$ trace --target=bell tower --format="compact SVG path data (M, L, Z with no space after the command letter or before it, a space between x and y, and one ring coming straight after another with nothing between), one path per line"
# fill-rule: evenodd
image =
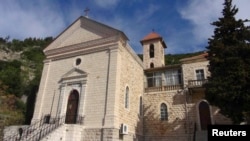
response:
M162 37L157 33L153 31L147 35L140 41L143 47L143 59L144 69L147 69L152 68L165 66L165 48L167 48L167 47Z

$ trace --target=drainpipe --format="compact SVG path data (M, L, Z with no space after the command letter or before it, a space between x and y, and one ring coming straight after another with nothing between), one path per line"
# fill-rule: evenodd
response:
M102 123L104 127L105 124L105 119L107 111L107 99L108 95L109 83L109 79L110 67L110 63L111 59L110 61L111 56L111 52L110 51L112 50L108 49L107 53L108 51L108 63L107 72L107 76L106 81L107 79L106 83L106 87L105 98L104 113L103 118L103 122Z

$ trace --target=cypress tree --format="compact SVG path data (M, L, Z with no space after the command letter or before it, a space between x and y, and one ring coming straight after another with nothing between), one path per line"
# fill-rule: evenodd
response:
M209 101L211 105L214 105L220 108L222 114L232 119L233 123L239 123L245 120L243 119L248 117L245 114L250 112L250 43L249 37L250 30L249 26L245 26L245 22L249 20L236 20L235 16L239 9L232 5L232 0L225 0L224 4L224 8L222 12L223 16L216 21L211 24L215 27L213 36L209 38L207 47L208 51L209 69L211 75L208 79L208 83L205 85L206 89L205 94L205 98Z

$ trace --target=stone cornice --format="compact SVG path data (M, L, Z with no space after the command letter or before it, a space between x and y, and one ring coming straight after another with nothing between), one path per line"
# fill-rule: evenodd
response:
M54 49L50 50L44 52L47 57L59 54L63 54L69 52L77 50L80 50L84 48L86 49L88 48L92 48L96 46L118 41L118 38L115 36L111 37L110 37L94 40L85 42L77 44L67 46Z
M118 49L118 43L113 43L111 44L107 44L103 46L100 46L88 48L82 48L78 50L70 51L72 52L67 52L59 54L51 55L52 56L47 56L46 60L57 60L73 57L81 55L88 54L92 53L99 52L103 51L108 50Z
M55 50L59 47L64 40L74 32L80 28L81 28L85 29L102 37L103 38L99 40L112 37L111 38L115 36L119 36L125 39L126 40L128 40L127 36L121 31L106 25L93 20L82 16L81 16L75 21L67 28L60 34L56 37L54 41L44 49L45 54L51 50ZM63 45L59 48L64 48ZM53 52L55 51L51 51Z

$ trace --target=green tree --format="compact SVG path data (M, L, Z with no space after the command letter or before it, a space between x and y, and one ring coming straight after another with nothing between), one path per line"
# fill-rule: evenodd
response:
M3 126L6 126L18 124L23 124L25 119L24 120L25 107L24 103L21 100L21 99L12 94L6 93L6 91L8 88L9 87L5 85L0 81L0 114L0 118L4 121Z
M215 27L214 34L209 40L207 50L208 48L208 60L210 61L209 70L211 72L211 76L208 79L209 81L206 86L205 97L211 104L216 106L220 108L222 114L232 119L233 122L237 124L244 120L244 113L250 112L250 48L249 27L243 24L249 20L236 20L235 16L239 9L232 5L232 0L225 0L224 4L224 8L222 12L223 16L216 21L211 24Z
M23 86L21 75L20 76L21 70L21 62L17 60L13 60L13 61L6 62L4 61L0 61L0 79L4 84L8 86L8 89L6 89L6 92L10 94L13 94L18 97L21 97L22 95L23 90L22 89L22 84Z

